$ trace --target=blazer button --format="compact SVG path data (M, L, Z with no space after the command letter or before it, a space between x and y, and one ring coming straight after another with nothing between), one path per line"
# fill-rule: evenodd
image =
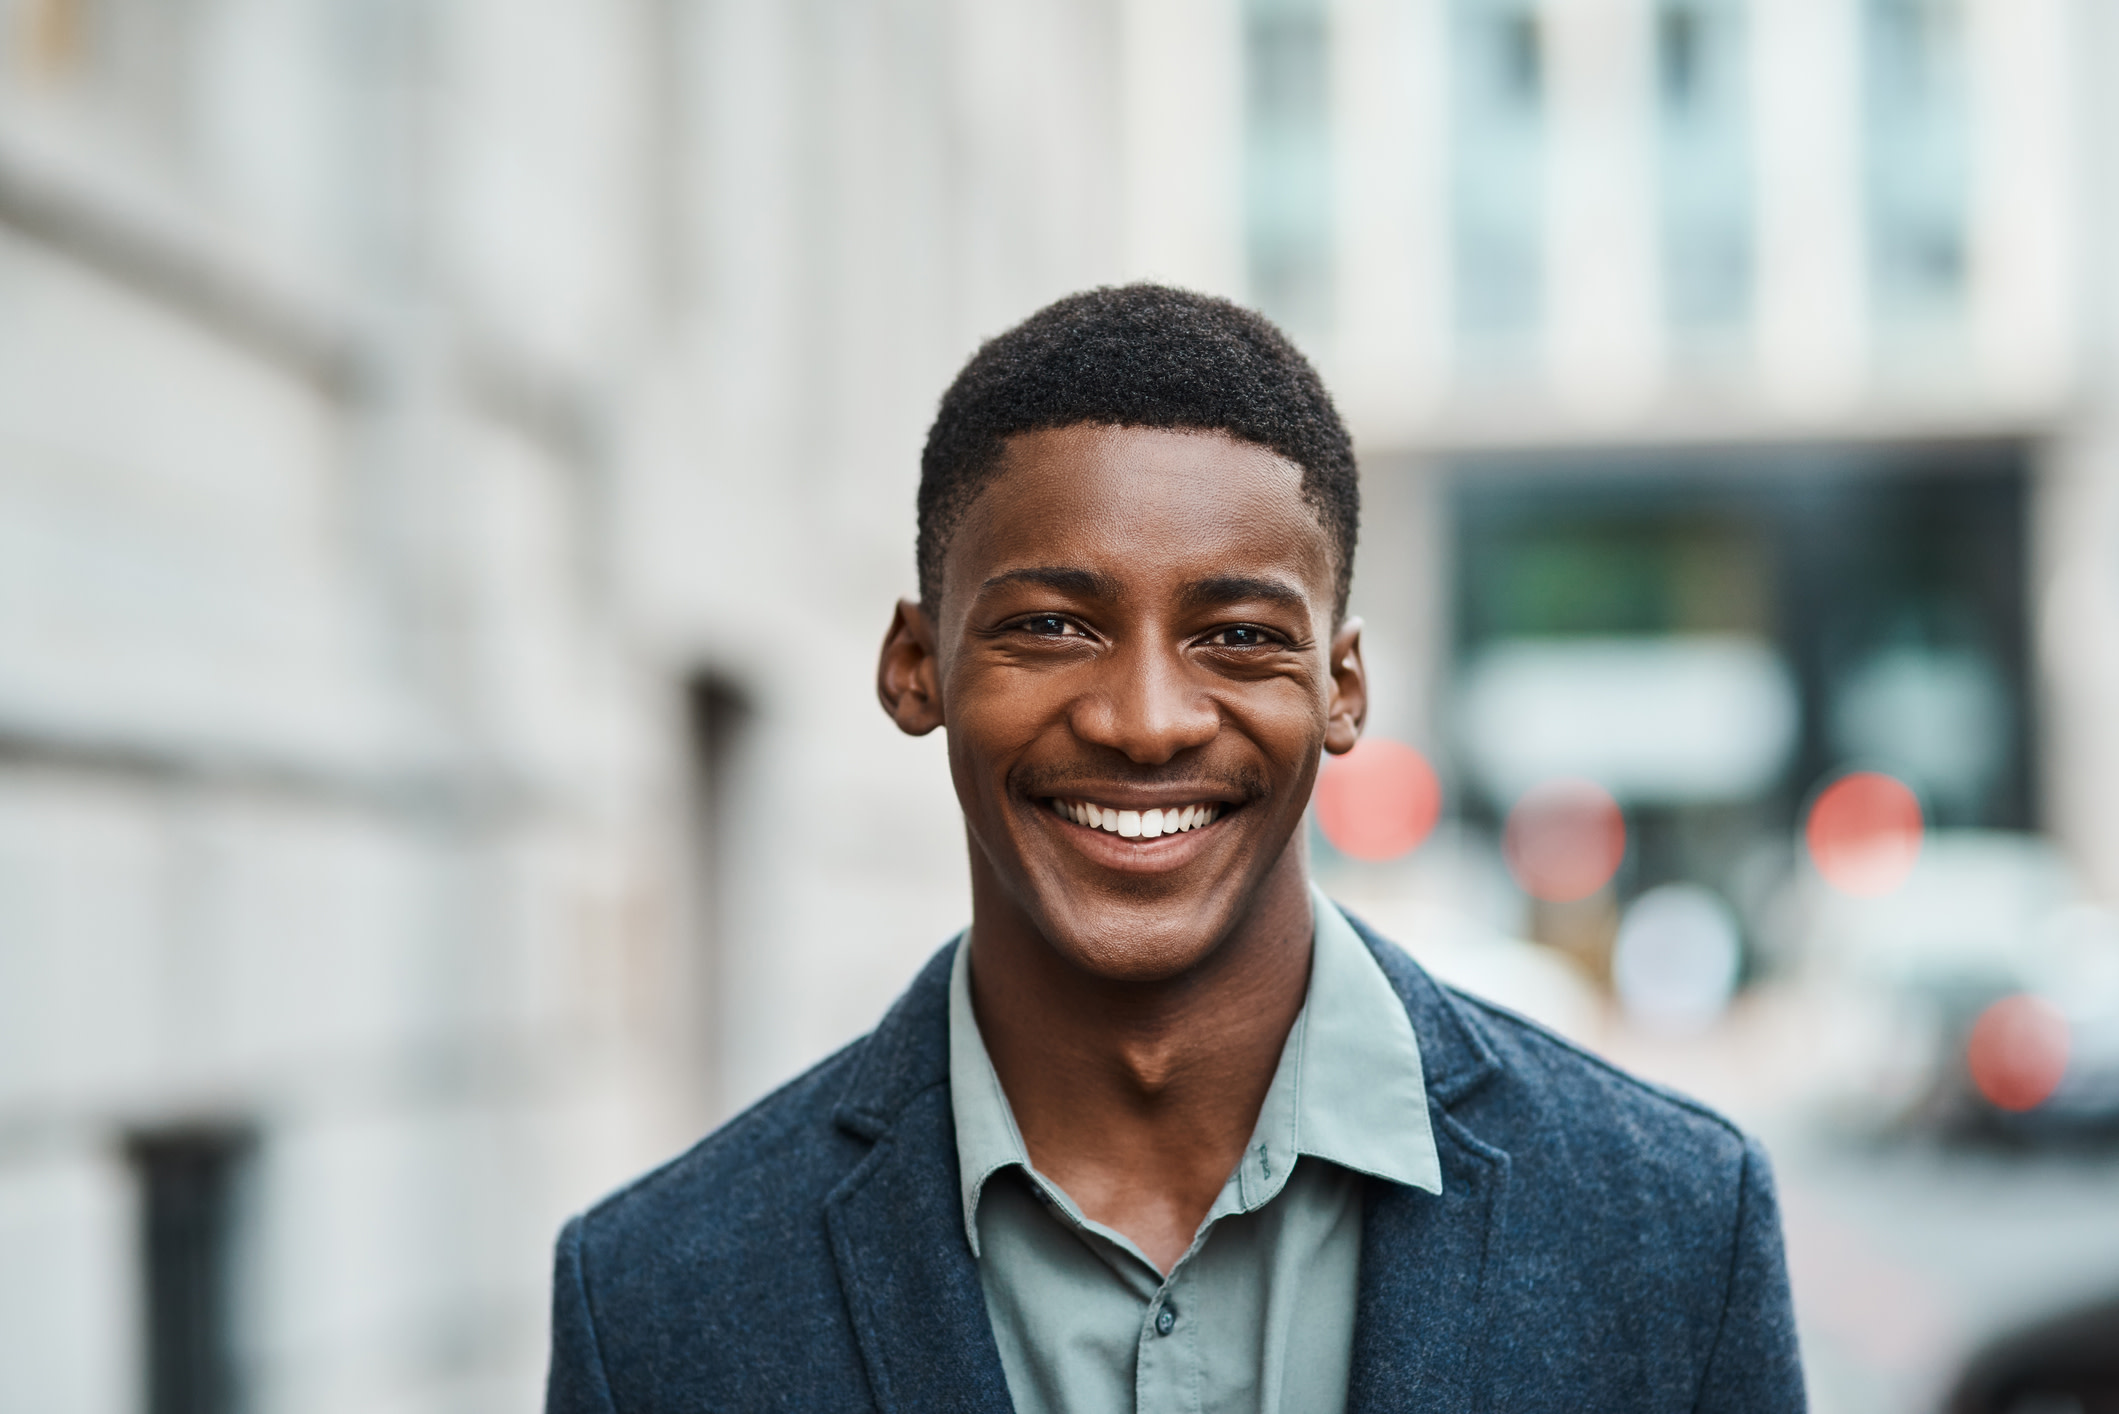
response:
M1158 1335L1167 1337L1172 1331L1176 1323L1175 1311L1166 1305L1157 1314L1154 1321L1154 1327Z

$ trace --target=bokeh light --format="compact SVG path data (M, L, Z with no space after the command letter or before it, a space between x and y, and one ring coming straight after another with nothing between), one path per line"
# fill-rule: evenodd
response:
M1830 885L1852 896L1872 898L1890 894L1903 885L1913 869L1921 847L1924 829L1921 805L1911 789L1891 776L1876 772L1854 772L1835 781L1817 796L1806 824L1806 842L1815 867Z
M1970 1031L1965 1055L1971 1078L1982 1095L1997 1107L2014 1113L2030 1110L2045 1102L2057 1089L2066 1072L2070 1047L2070 1027L2065 1017L2053 1003L2032 994L2018 993L1994 1002L1979 1015Z
M1346 755L1328 759L1321 771L1314 799L1319 825L1333 846L1350 857L1368 862L1397 858L1421 844L1432 831L1441 810L1441 792L1436 774L1423 756L1410 746L1385 738L1363 738Z
M1654 1029L1675 1032L1701 1031L1721 1016L1736 989L1741 958L1740 932L1734 914L1714 892L1696 884L1678 883L1659 886L1641 895L1625 912L1614 946L1612 973L1614 987L1629 1017Z
M1570 902L1589 897L1610 882L1624 859L1627 829L1620 808L1609 792L1590 780L1560 777L1531 788L1512 807L1504 831L1503 852L1511 873L1526 892L1545 902Z

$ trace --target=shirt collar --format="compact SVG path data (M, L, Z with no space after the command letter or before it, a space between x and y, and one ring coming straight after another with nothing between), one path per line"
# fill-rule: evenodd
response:
M969 930L956 943L950 979L950 1089L956 1136L964 1225L974 1256L978 1256L977 1208L985 1183L993 1174L1014 1164L1029 1169L1028 1152L979 1032L969 990Z
M1313 886L1313 951L1308 991L1263 1103L1250 1145L1208 1217L1256 1209L1280 1193L1298 1156L1306 1155L1439 1195L1442 1177L1428 1110L1418 1042L1404 1005L1373 956L1335 905ZM950 1075L965 1230L975 1257L978 1252L977 1207L987 1179L1010 1165L1034 1172L1010 1106L979 1033L970 995L968 931L956 944L950 982Z

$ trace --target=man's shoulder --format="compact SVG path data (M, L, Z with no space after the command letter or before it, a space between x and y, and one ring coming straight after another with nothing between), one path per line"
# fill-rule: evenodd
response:
M738 1114L679 1156L637 1178L591 1207L577 1220L587 1254L654 1256L643 1269L670 1258L739 1260L745 1252L788 1251L816 1239L822 1205L904 1107L946 1078L946 987L950 949L945 946L927 964L877 1027Z
M1395 946L1366 931L1366 939L1411 1014L1429 1078L1430 1108L1446 1177L1436 1212L1456 1211L1461 1231L1477 1232L1482 1288L1496 1296L1481 1316L1504 1343L1482 1371L1498 1407L1801 1409L1801 1386L1770 1167L1758 1143L1710 1107L1634 1076L1508 1009L1436 982ZM1365 1275L1410 1308L1433 1288L1433 1247L1403 1202L1376 1209L1395 1238L1365 1251Z
M1523 1107L1559 1127L1558 1137L1595 1141L1602 1151L1635 1159L1641 1149L1657 1155L1733 1160L1744 1145L1745 1135L1735 1123L1701 1101L1635 1075L1540 1024L1487 999L1454 987L1444 988L1453 1002L1476 1016L1500 1056L1505 1079L1498 1100Z
M1709 1106L1634 1076L1505 1007L1436 982L1394 946L1370 935L1371 944L1411 1012L1424 1057L1437 1055L1429 1108L1444 1165L1446 1203L1452 1176L1467 1185L1458 1195L1507 1192L1507 1244L1500 1280L1519 1292L1568 1289L1545 1280L1563 1272L1606 1293L1598 1312L1579 1318L1614 1338L1634 1339L1653 1308L1688 1312L1676 1338L1686 1351L1711 1337L1727 1302L1734 1255L1755 1250L1778 1272L1778 1239L1769 1163L1757 1143ZM1385 1266L1418 1262L1417 1252L1378 1253Z
M879 1027L742 1112L679 1156L626 1185L569 1222L560 1235L555 1268L553 1390L586 1399L585 1408L750 1407L758 1389L778 1390L783 1408L837 1409L866 1386L828 1213L836 1199L858 1196L864 1171L872 1177L884 1134L910 1114L933 1126L938 1055L946 1056L946 1036L937 1029L938 968L932 962Z
M1748 1140L1735 1124L1703 1103L1630 1074L1596 1054L1499 1004L1432 978L1398 946L1363 926L1361 930L1412 1015L1425 1060L1432 1056L1431 1100L1459 1137L1506 1151L1515 1162L1551 1160L1584 1177L1622 1171L1636 1178L1660 1171L1673 1182L1695 1177L1719 1188L1734 1180L1744 1161Z
M684 1152L611 1192L581 1215L585 1240L598 1247L669 1243L674 1233L753 1233L805 1198L819 1201L867 1147L834 1125L833 1114L855 1069L865 1037L845 1047L727 1121Z

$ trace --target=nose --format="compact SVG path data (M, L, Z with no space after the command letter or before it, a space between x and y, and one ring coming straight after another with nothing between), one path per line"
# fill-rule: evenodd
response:
M1118 751L1138 765L1160 765L1212 740L1220 728L1220 712L1209 694L1199 690L1180 654L1170 645L1138 645L1105 658L1094 687L1075 701L1070 725L1079 739Z

